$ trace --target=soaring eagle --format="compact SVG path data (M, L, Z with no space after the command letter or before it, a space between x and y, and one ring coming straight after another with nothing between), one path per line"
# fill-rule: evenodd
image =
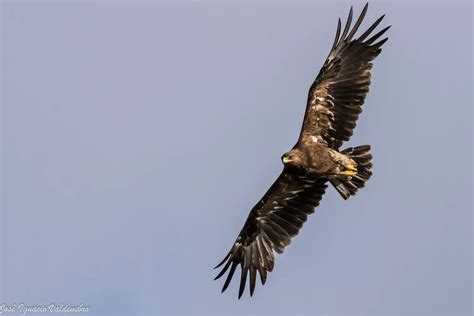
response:
M284 166L283 171L263 197L252 209L239 235L225 258L215 268L225 265L215 279L219 278L229 271L221 292L227 289L236 269L240 265L241 273L239 299L242 295L249 275L250 295L254 293L257 271L260 276L261 284L265 284L267 273L273 271L275 258L274 251L282 253L293 237L297 235L303 224L318 205L327 187L327 182L331 183L344 199L356 194L371 176L372 158L369 145L348 148L340 151L340 146L351 137L370 86L372 62L381 52L381 47L389 38L378 40L391 26L386 27L374 35L370 35L380 23L384 16L380 17L359 38L353 38L365 16L368 7L367 3L351 30L353 11L351 7L345 26L341 35L341 22L339 18L335 39L327 59L309 90L307 104L301 132L295 146L281 157Z

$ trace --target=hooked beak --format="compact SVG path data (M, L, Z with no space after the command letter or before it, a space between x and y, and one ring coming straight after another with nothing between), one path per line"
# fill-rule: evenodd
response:
M283 160L282 160L284 164L286 164L292 161L290 158L285 156L284 158L283 156Z

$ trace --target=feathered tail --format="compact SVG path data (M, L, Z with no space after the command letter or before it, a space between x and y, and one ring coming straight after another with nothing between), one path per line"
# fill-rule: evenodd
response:
M370 145L363 145L356 147L351 147L344 150L340 153L348 156L352 158L357 164L357 174L353 176L348 180L336 178L330 180L331 183L344 199L347 199L351 196L356 194L359 189L364 187L367 180L371 177L372 173L371 169L372 167L372 156L370 150Z

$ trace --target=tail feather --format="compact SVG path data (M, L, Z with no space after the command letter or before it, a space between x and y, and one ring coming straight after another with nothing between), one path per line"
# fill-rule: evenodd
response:
M370 150L370 145L361 145L363 146L351 147L341 151L341 153L350 157L357 163L357 174L348 179L335 178L330 180L331 183L343 198L347 199L351 196L356 194L358 190L364 187L367 180L371 177L372 173L371 169L372 167L372 156Z

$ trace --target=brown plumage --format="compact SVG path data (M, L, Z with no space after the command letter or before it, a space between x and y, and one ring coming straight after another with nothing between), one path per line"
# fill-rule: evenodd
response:
M370 86L372 62L379 54L387 38L379 40L389 27L383 29L374 35L370 35L382 20L384 16L375 21L360 37L353 39L365 16L368 5L366 4L351 30L353 11L351 7L345 27L341 35L341 22L339 18L335 40L327 59L309 90L307 105L302 128L298 141L293 148L282 156L284 168L281 174L259 202L252 209L240 233L228 254L216 268L225 265L215 279L221 278L229 269L222 291L227 288L238 266L241 270L239 298L243 295L248 276L250 288L250 296L254 294L257 272L263 285L266 281L267 273L273 270L275 257L273 252L282 253L293 237L297 235L307 218L319 204L329 181L345 200L362 188L371 175L372 159L369 144L339 151L340 145L351 137Z

